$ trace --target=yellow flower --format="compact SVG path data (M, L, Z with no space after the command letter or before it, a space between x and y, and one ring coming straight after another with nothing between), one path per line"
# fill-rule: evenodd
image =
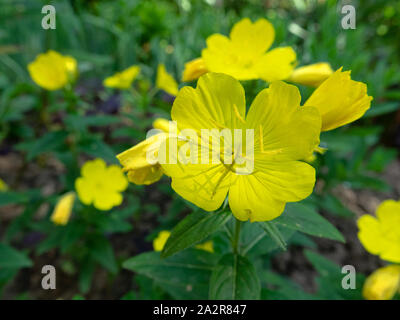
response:
M275 33L274 29L271 23L265 19L260 19L253 24L249 18L244 18L233 26L229 38L220 34L214 34L208 37L206 41L208 47L202 50L202 56L207 70L211 72L225 73L239 80L262 79L269 82L286 79L291 75L296 61L296 55L294 51L291 47L280 47L268 51L274 41Z
M174 78L167 72L164 64L159 64L158 67L157 72L156 83L156 87L163 90L169 94L175 96L178 94L178 85Z
M300 84L308 86L317 87L331 75L333 71L329 63L317 63L308 65L297 68L293 71L288 80L289 81Z
M153 241L153 247L154 251L162 251L167 241L171 234L171 232L166 230L162 230L164 231L160 231L156 238ZM213 247L213 243L212 241L208 241L201 244L196 245L195 248L213 253L214 251Z
M169 121L165 119L160 118L153 121L153 127L161 131L160 133L150 137L129 149L117 155L117 157L123 167L123 171L128 172L128 180L138 185L148 185L160 180L164 172L158 163L149 163L147 160L147 154L151 152L155 154L159 148L169 129Z
M208 72L204 60L200 57L193 60L186 63L185 62L185 67L182 76L182 81L185 82L191 81L197 79L202 75Z
M57 203L52 214L50 219L54 224L61 225L66 225L68 222L71 215L73 206L75 199L75 193L73 192L69 192L65 194L64 194Z
M111 165L107 167L103 159L96 159L91 161L86 162L81 169L81 176L75 182L75 187L81 202L87 205L93 204L98 210L108 210L115 206L121 205L123 199L121 192L127 188L128 182L120 167L116 165Z
M0 192L3 192L8 190L8 186L0 177Z
M200 138L202 129L227 129L232 138L235 129L242 129L242 133L247 130L254 133L254 152L253 159L254 171L244 167L242 160L250 157L247 153L247 145L235 145L232 154L235 158L229 166L221 156L215 163L206 164L202 163L180 163L174 164L170 161L161 164L166 174L172 177L172 188L185 199L207 211L214 211L220 207L229 192L229 205L236 218L240 220L263 221L271 220L277 217L283 212L286 202L293 202L302 200L312 192L315 182L315 169L301 160L310 155L319 142L321 123L320 114L315 107L300 107L300 93L296 87L279 81L271 84L269 88L261 91L254 100L247 114L244 90L239 81L225 74L208 73L200 77L196 89L189 87L182 88L174 102L171 113L172 119L177 122L177 128L182 135L182 130L193 129ZM202 153L207 152L208 142L205 140L200 142ZM198 140L191 140L192 144L198 144ZM172 143L170 136L166 143Z
M312 106L319 109L322 119L322 131L328 131L352 122L362 117L366 111L370 108L372 97L367 95L367 87L364 83L351 80L350 71L342 72L342 67L334 73L317 88L306 102L304 106Z
M39 54L33 62L28 65L28 70L33 81L42 88L49 90L57 90L62 88L75 79L77 75L77 61L72 57L68 56L64 56L57 52L50 49L47 53Z
M136 78L140 71L140 67L135 65L132 66L120 72L115 73L113 76L108 77L103 81L103 85L106 87L120 89L128 89L131 87L132 83Z
M363 291L363 295L365 299L372 300L388 300L392 299L396 292L399 288L400 284L400 265L389 265L375 271L369 276L364 284Z
M357 222L359 230L358 236L365 249L372 254L379 255L381 259L396 263L400 263L400 203L393 200L386 200L380 204L376 212L376 218L370 215L363 215Z

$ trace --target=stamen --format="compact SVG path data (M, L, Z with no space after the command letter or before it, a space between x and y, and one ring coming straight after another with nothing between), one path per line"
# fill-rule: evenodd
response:
M220 124L213 119L211 118L208 120L211 121L217 128L221 129L225 129L226 127Z
M244 124L246 124L246 123L242 116L241 116L237 107L236 104L233 104L234 110L236 116L239 120L241 122Z

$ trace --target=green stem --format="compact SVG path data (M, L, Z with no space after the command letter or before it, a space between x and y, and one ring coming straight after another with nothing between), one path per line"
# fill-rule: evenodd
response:
M238 251L239 247L240 232L241 228L241 221L235 219L235 227L234 236L232 241L232 245L234 254L237 254L239 250Z

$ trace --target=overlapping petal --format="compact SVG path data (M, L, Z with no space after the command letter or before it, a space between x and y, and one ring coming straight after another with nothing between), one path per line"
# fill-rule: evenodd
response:
M343 72L341 67L317 88L306 102L304 106L312 106L318 108L321 114L322 120L322 131L328 131L352 122L363 116L366 111L370 108L372 97L367 95L367 88L366 84L352 80L350 76L350 71Z

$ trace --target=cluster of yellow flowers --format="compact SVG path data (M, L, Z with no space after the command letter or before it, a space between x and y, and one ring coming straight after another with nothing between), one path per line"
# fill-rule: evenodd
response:
M388 300L392 298L396 292L400 292L400 201L388 200L381 203L376 212L376 217L369 215L363 215L358 221L359 232L358 236L365 249L372 254L377 255L383 260L397 264L389 265L378 269L369 276L366 281L363 288L363 294L366 299L375 300Z
M274 49L267 52L274 39L274 29L267 20L261 19L254 23L245 18L234 26L229 38L218 34L210 36L207 40L207 48L202 51L202 57L187 64L183 76L184 80L194 79L201 74L196 89L185 87L178 92L171 111L171 119L177 123L178 131L192 129L199 133L203 129L228 129L233 133L235 129L253 129L255 133L254 160L255 171L250 174L238 174L233 166L228 166L221 161L216 164L164 164L147 162L145 154L159 147L163 138L168 137L168 127L164 125L161 133L146 140L117 156L128 175L130 181L139 184L150 184L160 179L163 173L172 178L172 188L182 197L207 211L214 211L221 206L228 194L230 208L238 220L264 221L274 219L282 213L287 202L301 201L312 192L315 182L315 169L305 162L318 149L320 132L334 129L354 121L361 117L370 106L372 97L368 96L366 84L351 79L350 72L343 72L341 68L333 73L328 64L318 64L293 70L296 56L293 50L287 47ZM247 113L244 90L239 80L260 79L273 82L258 94ZM280 81L284 79L314 85L320 84L307 101L301 106L301 97L298 88Z
M320 63L296 68L296 54L291 47L281 47L270 49L275 37L274 26L264 18L254 22L246 17L234 25L229 35L214 34L207 38L206 45L199 57L185 64L181 80L185 82L199 79L196 88L186 87L179 90L178 84L162 63L158 65L155 86L171 95L176 96L171 112L171 119L177 123L178 131L189 129L199 132L203 129L227 129L232 133L237 129L252 129L256 133L254 147L254 171L248 174L238 174L238 164L226 165L222 160L217 163L203 164L148 163L147 153L157 153L160 147L170 137L169 120L157 119L152 126L160 132L141 142L117 156L123 168L115 165L107 166L101 158L86 162L81 170L81 176L75 181L75 188L81 203L88 205L93 204L98 210L108 210L122 203L122 192L127 188L128 180L136 184L150 184L156 182L165 174L172 179L172 187L180 196L207 211L217 210L227 198L233 215L239 220L262 221L272 220L282 214L286 203L303 200L312 192L315 182L315 170L307 161L319 147L320 133L346 125L360 118L369 109L372 97L368 96L366 84L351 79L350 71L343 71L340 67L335 73L328 63ZM358 220L360 240L368 251L391 263L400 263L400 202L384 201L377 211L377 219L367 214ZM72 83L78 75L76 59L51 51L40 55L27 68L35 83L48 90L60 89ZM400 288L400 265L393 264L377 270L367 279L363 292L366 299L390 299ZM106 87L124 90L129 89L140 74L140 66L134 65L105 79L103 83ZM71 214L75 198L75 192L67 192L58 202L51 218L54 223L62 225L67 223ZM240 81L262 79L270 83L269 87L258 93L247 111L245 93ZM283 81L317 87L302 106L301 97L297 87ZM153 243L154 251L161 251L170 235L170 231L161 231ZM213 253L213 243L209 241L196 247ZM205 141L191 141L203 147ZM127 171L127 178L122 174Z

